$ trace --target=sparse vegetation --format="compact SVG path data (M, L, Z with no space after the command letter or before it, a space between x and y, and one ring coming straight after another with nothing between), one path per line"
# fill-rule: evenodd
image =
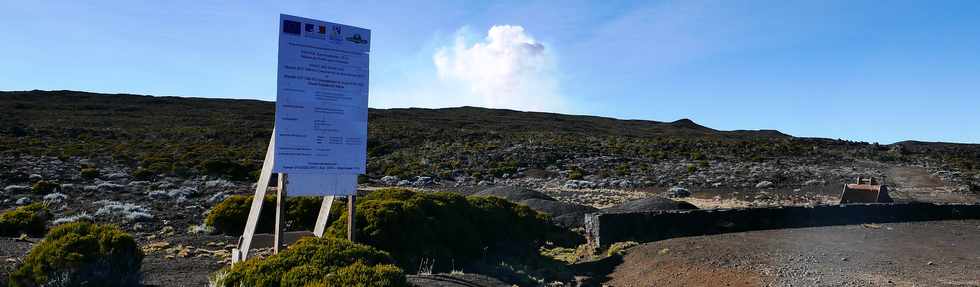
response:
M623 160L580 168L582 177L604 171L628 172L617 168L621 165L637 167L666 160L683 161L773 161L783 159L819 158L830 161L849 159L885 160L899 163L925 160L946 165L968 174L980 174L980 147L973 145L936 145L912 142L888 146L842 140L795 138L773 131L717 131L698 126L691 121L663 122L621 121L607 118L521 112L466 107L437 110L413 109L369 110L368 162L367 177L374 179L387 175L409 178L424 176L446 179L466 175L479 179L512 175L523 168L543 169L571 158L604 156ZM5 116L0 125L0 150L4 154L24 154L65 157L73 156L92 157L110 155L115 161L129 165L139 172L138 178L153 175L212 175L235 179L255 179L272 128L274 112L273 103L257 101L106 95L67 91L0 92L0 112ZM80 173L87 178L97 178L99 170L88 166ZM578 172L572 171L568 178L578 179ZM56 124L49 119L60 119Z
M366 265L360 262L356 262L349 266L343 267L334 272L334 276L328 276L318 281L304 285L306 287L354 286L373 287L404 286L410 286L405 282L404 272L396 266L390 264L371 266Z
M198 165L198 170L205 174L223 176L236 180L247 180L253 178L252 173L260 167L250 161L231 160L222 158L220 159L209 159L205 160Z
M594 254L593 254L595 247L589 244L582 244L574 248L557 246L549 248L545 247L541 247L541 255L552 258L565 264L572 264L582 260L590 260L595 258Z
M58 188L58 184L43 180L41 180L34 183L31 188L32 192L43 195L43 194L47 194L53 192Z
M356 219L356 235L359 241L383 250L390 250L398 265L407 270L416 269L424 258L432 263L435 272L449 272L454 267L465 266L485 261L496 263L495 259L511 257L526 263L535 263L540 260L539 247L549 240L567 240L560 237L563 233L558 227L549 223L547 217L526 207L496 197L466 197L451 193L419 193L404 189L382 189L371 193L358 201ZM335 237L346 237L346 213L328 229L328 235Z
M214 228L216 232L232 235L239 235L243 232L251 205L253 196L234 195L227 198L213 208L206 219L205 224ZM287 197L285 222L288 230L312 230L322 201L322 197L304 197ZM266 196L263 202L263 207L257 227L257 232L271 232L274 227L276 196ZM337 219L342 212L344 203L337 199L331 209L331 222Z
M572 168L568 173L568 179L575 180L579 180L583 178L584 174L582 170L578 168Z
M108 200L101 200L96 202L96 204L102 206L93 214L96 216L112 222L121 223L151 220L153 216L148 208L131 203L125 203Z
M343 239L321 238L304 238L283 252L264 259L254 258L235 265L226 271L219 271L221 276L214 276L217 286L235 287L246 286L342 286L393 287L408 286L404 273L401 269L393 265L394 261L387 253L366 245L352 243Z
M625 250L636 246L640 243L633 241L626 241L624 242L618 242L614 243L608 247L606 254L608 256L618 255L622 255Z
M52 229L42 241L31 250L22 263L10 276L10 286L88 286L94 284L100 286L134 286L140 283L141 277L140 269L142 262L143 254L132 237L114 226L94 224L86 222L78 222L61 225Z
M94 179L99 177L100 176L100 172L96 168L88 167L86 168L81 168L80 173L81 177L88 179Z
M47 205L43 203L35 203L19 207L15 209L0 214L0 236L18 236L22 234L26 234L30 236L38 237L44 235L46 229L46 225L48 221L52 216L48 209Z
M132 174L133 178L134 178L138 180L149 180L156 176L153 172L148 169L141 168L137 168Z
M618 189L640 189L651 184L662 187L680 186L698 188L716 182L721 189L740 188L729 181L706 182L710 179L743 177L740 173L728 174L717 170L743 170L755 174L756 167L767 167L763 173L800 163L803 177L813 177L829 185L833 178L803 167L847 164L862 160L935 167L966 180L956 187L980 193L980 146L907 142L891 145L824 139L795 138L772 131L715 131L687 122L621 121L607 118L466 108L369 110L368 175L358 177L358 183L372 182L389 175L414 183L418 176L434 177L436 181L461 178L467 186L484 180L499 185L503 178L530 176L555 179L560 185L567 179L597 182L611 177L607 186ZM59 189L56 180L65 182L63 191L87 206L77 206L70 201L54 224L120 218L136 230L149 234L163 227L179 230L189 222L200 223L199 210L164 211L156 202L130 201L138 186L160 195L185 186L194 186L218 178L254 181L273 125L273 102L107 95L65 91L0 92L0 155L16 159L19 154L54 158L83 167L53 176L53 172L0 166L0 180L11 185L9 199L27 198L19 203ZM562 271L563 265L586 257L618 254L629 245L615 245L604 251L585 250L566 232L548 223L546 217L523 206L494 198L467 197L445 193L418 193L402 189L387 189L372 193L358 200L357 237L369 247L348 246L328 252L314 246L278 260L254 261L249 268L215 274L246 286L288 285L331 286L341 285L396 286L403 284L405 271L450 272L456 270L486 274L504 270L527 277L505 279L523 286L540 278L564 278L541 273ZM187 233L219 232L238 236L244 228L252 197L232 196L213 207L206 219L207 226L191 225ZM0 234L42 236L50 213L31 204L0 216ZM290 197L287 204L286 225L289 230L312 230L321 197ZM294 263L323 254L373 253L381 250L392 252L375 261L357 257L336 267ZM345 203L337 201L333 208L327 241L346 236ZM275 196L266 196L257 232L272 232ZM126 172L148 183L110 193L101 189L122 183L118 175ZM201 193L185 196L164 195L167 200L194 201L194 206L211 205ZM770 180L783 188L811 178L789 178L776 173ZM112 203L83 198L96 188L101 196L117 196ZM135 225L128 222L153 218L149 211L158 212L158 218ZM222 196L239 191L238 186L220 191ZM505 182L530 183L519 178ZM64 279L68 272L51 274ZM322 241L311 245L338 244ZM81 183L74 175L90 180ZM207 194L220 188L206 188Z

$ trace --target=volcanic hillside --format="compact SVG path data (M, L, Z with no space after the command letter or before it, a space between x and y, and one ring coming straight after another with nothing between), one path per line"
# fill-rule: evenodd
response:
M798 138L770 130L750 131L720 131L701 126L688 119L663 122L466 107L438 109L370 109L369 116L369 173L362 181L401 180L466 184L475 184L522 177L558 178L596 182L608 177L624 180L605 184L623 186L722 185L743 186L756 185L759 179L753 178L740 182L733 176L712 176L712 170L737 168L743 165L757 165L777 170L803 165L846 166L861 161L924 165L956 173L949 179L968 185L980 167L980 145L909 142L886 145L826 139ZM35 156L95 158L107 159L145 174L179 176L210 175L236 180L252 180L257 173L274 122L274 103L266 101L143 96L122 94L104 94L70 91L19 91L0 93L0 153L6 156ZM782 175L778 173L761 177L776 184L804 182L808 176Z

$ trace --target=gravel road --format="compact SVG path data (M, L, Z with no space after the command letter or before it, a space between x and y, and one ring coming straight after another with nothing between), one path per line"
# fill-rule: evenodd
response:
M855 225L757 231L670 239L641 245L629 250L622 263L608 276L610 286L980 286L980 220L967 220Z

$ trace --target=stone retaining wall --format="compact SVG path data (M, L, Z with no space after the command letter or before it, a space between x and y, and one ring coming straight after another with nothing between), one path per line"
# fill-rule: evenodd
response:
M857 204L756 208L684 210L676 210L630 213L594 213L585 215L585 226L590 243L596 246L606 246L616 242L629 241L648 242L677 237L756 230L870 223L962 219L980 219L980 204L892 203L894 204Z

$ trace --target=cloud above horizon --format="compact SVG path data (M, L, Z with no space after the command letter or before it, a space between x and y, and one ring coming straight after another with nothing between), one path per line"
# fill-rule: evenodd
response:
M468 43L465 28L457 32L454 45L450 47L441 47L432 57L440 82L451 88L451 93L443 96L452 98L450 102L466 105L523 110L559 112L565 111L565 103L559 92L559 82L557 78L557 68L553 56L546 46L528 34L522 26L496 25L489 29L485 38L474 43Z

